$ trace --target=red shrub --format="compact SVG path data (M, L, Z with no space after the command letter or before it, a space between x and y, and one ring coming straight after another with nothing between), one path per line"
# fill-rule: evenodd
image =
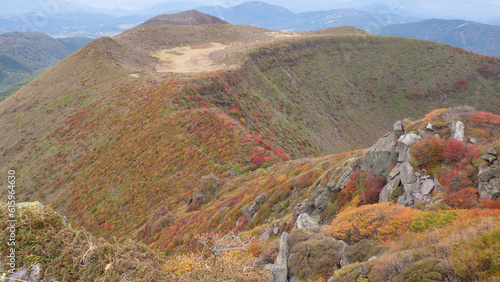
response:
M386 182L386 181L385 177L381 176L376 177L372 174L370 172L366 172L366 177L364 183L365 188L366 186L366 191L360 195L360 205L364 205L377 203L379 199L379 195Z
M453 192L457 192L468 187L470 187L474 186L474 185L468 172L469 171L457 170L459 169L454 169L444 177L442 177L440 182L444 185L448 192L449 193Z
M457 162L464 158L465 156L466 151L466 147L465 143L459 140L453 138L449 138L451 139L446 140L442 155L442 157L448 160Z
M490 209L500 209L500 200L481 199L480 199L481 207L482 207Z
M446 203L452 207L458 209L471 209L479 207L478 192L476 188L469 187L449 195L444 198L441 202Z
M265 152L261 151L257 149L254 149L249 157L252 163L256 164L259 166L261 166L265 161Z

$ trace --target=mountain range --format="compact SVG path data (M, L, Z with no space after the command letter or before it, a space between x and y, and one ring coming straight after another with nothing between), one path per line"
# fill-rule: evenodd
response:
M413 23L397 24L382 27L378 34L382 35L403 36L413 38L429 40L443 43L461 48L478 53L495 56L500 56L500 26L487 25L468 21L458 20L445 20L433 19Z
M55 39L47 35L40 33L26 33L15 32L0 34L0 101L12 93L16 91L36 75L49 68L86 44L92 40L88 38L67 38Z
M15 279L25 279L38 269L38 279L84 281L100 280L191 281L268 281L353 281L494 280L498 278L500 173L498 157L500 150L500 59L426 40L374 35L352 26L291 33L243 25L232 25L195 10L178 14L161 15L116 36L97 38L46 71L0 103L0 170L16 175L16 201L25 203L18 205L19 230L16 244L20 252ZM8 203L1 203L1 226L7 231ZM6 240L0 244L1 252L10 253ZM8 185L3 177L0 189L5 196ZM9 263L4 255L0 262Z

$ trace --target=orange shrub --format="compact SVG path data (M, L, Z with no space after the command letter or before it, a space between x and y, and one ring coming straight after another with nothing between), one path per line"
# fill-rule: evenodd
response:
M348 244L352 244L364 239L370 239L380 241L390 240L410 230L410 224L412 223L414 216L422 212L414 209L391 203L379 203L372 205L366 205L355 209L347 210L338 214L329 227L326 228L326 232L335 238L343 240Z
M411 147L410 151L413 160L416 166L420 168L431 169L443 161L442 154L444 147L444 140L441 139L434 136L429 135L419 141Z

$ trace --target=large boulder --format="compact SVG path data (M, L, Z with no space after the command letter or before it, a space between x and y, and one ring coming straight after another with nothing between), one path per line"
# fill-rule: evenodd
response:
M496 200L500 199L500 166L492 166L481 170L478 175L478 190L480 198Z
M454 138L461 141L465 141L465 131L464 124L460 121L458 121L452 124L453 139Z
M392 201L393 198L401 195L400 191L401 190L397 188L400 187L401 179L398 177L395 178L390 180L383 188L379 196L379 202L387 202Z
M298 229L302 229L309 228L313 229L318 228L318 223L313 219L306 213L303 213L299 215L296 221L295 228Z
M405 129L403 123L400 121L398 121L393 124L393 131L395 135L396 138L398 138L405 133Z
M395 149L395 133L390 133L385 136L377 141L373 146L366 150L362 159L361 164L361 169L364 171L369 171L375 175L380 175L385 174L388 169L398 160L398 155Z
M416 134L412 133L408 133L399 137L397 146L396 147L396 152L398 156L398 162L405 162L409 161L410 157L409 151L410 147L416 143L421 137Z

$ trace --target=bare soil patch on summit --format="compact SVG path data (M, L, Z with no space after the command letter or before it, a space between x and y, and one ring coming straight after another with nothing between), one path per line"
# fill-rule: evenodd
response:
M157 72L192 73L207 72L228 69L233 69L237 67L236 65L229 65L217 62L212 57L213 53L217 51L223 50L230 46L224 44L212 42L213 43L208 43L186 46L178 47L170 49L161 50L155 54L159 58L159 62L156 68Z

